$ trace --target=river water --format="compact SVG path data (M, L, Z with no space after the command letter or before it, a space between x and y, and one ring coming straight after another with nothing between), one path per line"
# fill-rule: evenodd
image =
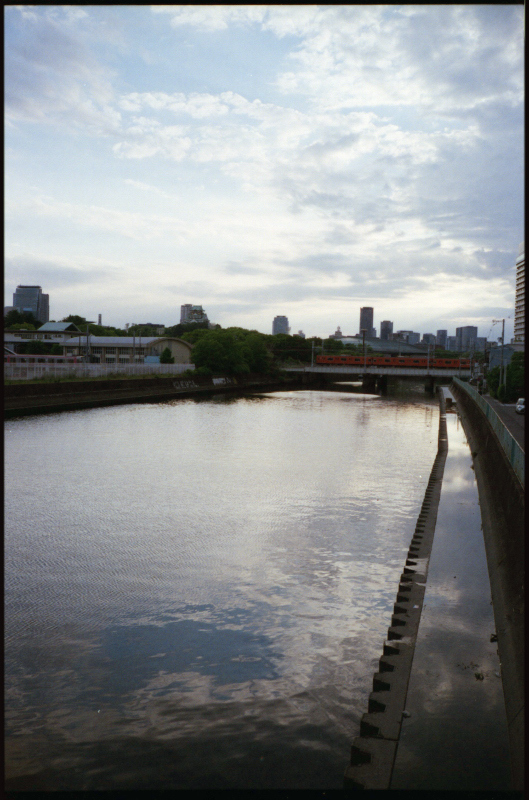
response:
M437 448L438 402L425 396L381 397L319 390L103 408L9 420L5 432L6 479L5 484L6 786L13 790L207 789L339 789L382 650L405 557Z

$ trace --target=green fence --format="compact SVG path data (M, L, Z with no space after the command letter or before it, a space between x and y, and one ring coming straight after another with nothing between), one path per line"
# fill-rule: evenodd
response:
M508 459L523 487L525 488L525 455L524 451L516 441L508 430L503 422L492 407L478 392L475 388L457 378L453 377L453 381L457 386L467 393L483 412L497 437Z

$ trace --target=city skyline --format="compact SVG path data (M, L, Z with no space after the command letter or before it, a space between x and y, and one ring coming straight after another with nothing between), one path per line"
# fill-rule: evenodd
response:
M5 8L5 306L9 306L17 284L42 285L50 295L50 317L57 320L73 312L122 327L133 319L154 318L177 324L182 303L201 303L213 322L269 332L274 315L285 313L294 329L325 337L337 327L356 333L359 307L374 307L377 320L395 320L395 328L428 331L474 325L490 340L502 333L491 321L505 317L505 341L513 336L517 250L523 235L523 6L9 6Z

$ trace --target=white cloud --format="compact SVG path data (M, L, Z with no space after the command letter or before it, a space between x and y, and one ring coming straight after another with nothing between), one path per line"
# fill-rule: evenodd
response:
M6 16L6 149L12 174L6 195L8 238L38 252L37 239L57 237L57 248L81 247L82 233L125 260L147 258L159 275L176 270L183 287L187 271L220 293L224 307L272 307L275 297L313 312L318 295L332 314L349 303L398 303L398 311L428 307L428 292L417 280L429 275L448 276L463 297L465 284L472 294L451 306L473 315L475 302L494 307L487 285L502 304L508 302L508 288L521 227L523 155L523 9L513 6L279 6L157 6L149 8L39 6L11 8ZM438 295L444 309L450 298L442 289Z

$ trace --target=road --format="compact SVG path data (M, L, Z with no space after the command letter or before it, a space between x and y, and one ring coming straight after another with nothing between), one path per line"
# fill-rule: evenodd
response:
M515 410L515 404L503 404L487 395L483 395L483 399L494 409L519 445L525 451L525 415L517 414Z

